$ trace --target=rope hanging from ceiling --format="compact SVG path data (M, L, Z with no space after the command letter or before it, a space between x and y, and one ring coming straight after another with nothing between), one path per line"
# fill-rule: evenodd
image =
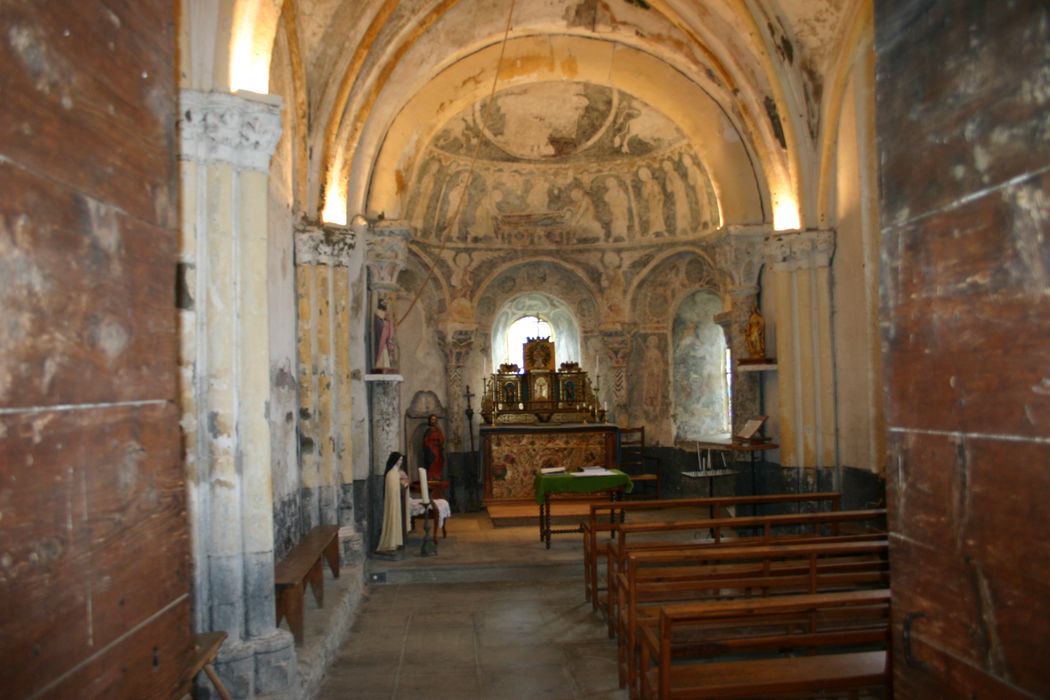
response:
M452 216L448 219L440 233L440 244L437 252L433 255L424 278L408 307L394 325L400 325L408 316L420 298L424 289L433 277L437 262L441 257L447 246L449 235L459 222L470 184L476 171L476 164L479 156L482 139L478 138L466 174L466 185L461 190ZM510 0L505 29L496 64L488 99L482 117L483 123L487 123L491 115L491 111L509 37L516 0Z

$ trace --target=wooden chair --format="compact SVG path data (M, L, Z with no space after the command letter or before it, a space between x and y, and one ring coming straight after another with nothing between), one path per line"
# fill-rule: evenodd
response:
M622 427L619 432L620 438L620 469L629 475L636 487L645 484L653 484L653 494L656 499L660 499L659 474L659 459L645 456L645 427Z

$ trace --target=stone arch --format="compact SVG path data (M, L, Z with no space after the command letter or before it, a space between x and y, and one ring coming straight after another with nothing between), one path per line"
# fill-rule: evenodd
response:
M477 329L485 334L495 327L497 317L511 300L535 293L542 294L549 298L558 300L558 309L562 303L574 320L578 340L574 355L568 355L559 348L557 352L559 362L566 359L579 359L583 336L596 332L601 319L594 283L581 271L561 261L543 258L524 262L517 262L501 267L480 284L474 299ZM492 366L492 345L490 342L485 365Z
M637 276L630 287L627 297L631 317L642 327L667 329L670 325L671 314L685 295L696 289L707 289L724 298L724 275L720 273L711 254L701 247L688 247L670 251L653 259ZM652 318L658 313L663 314L661 319Z
M494 372L502 360L500 349L505 340L508 329L516 320L524 316L537 316L548 322L552 327L555 343L556 362L581 362L581 337L579 323L575 312L564 300L541 291L534 291L522 294L505 301L496 314L491 329L491 361ZM511 348L509 361L522 366Z

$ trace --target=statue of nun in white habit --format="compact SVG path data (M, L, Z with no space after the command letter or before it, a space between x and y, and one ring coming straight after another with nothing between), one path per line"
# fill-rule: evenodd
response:
M380 539L376 549L379 552L394 552L403 546L403 535L405 518L404 511L404 499L403 495L409 484L408 474L403 470L404 456L400 453L395 451L390 453L387 461L384 482L383 521Z

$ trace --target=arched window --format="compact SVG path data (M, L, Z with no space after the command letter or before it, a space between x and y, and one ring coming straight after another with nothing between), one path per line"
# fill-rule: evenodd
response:
M505 356L513 359L507 360L520 366L522 363L520 357L522 347L528 338L550 338L557 345L557 340L549 322L538 316L532 315L522 317L513 322L507 330L506 339ZM515 356L520 358L514 361Z
M526 338L549 337L555 344L556 364L568 361L580 362L580 331L576 316L566 303L559 299L540 292L531 292L514 298L505 303L495 316L492 331L491 350L492 370L497 371L500 364L511 363L523 367L522 349Z
M673 328L674 412L676 440L692 440L718 433L730 432L731 410L731 360L722 328L714 323L713 317L722 310L722 302L719 296L709 291L697 291L689 295L681 304L675 316Z

